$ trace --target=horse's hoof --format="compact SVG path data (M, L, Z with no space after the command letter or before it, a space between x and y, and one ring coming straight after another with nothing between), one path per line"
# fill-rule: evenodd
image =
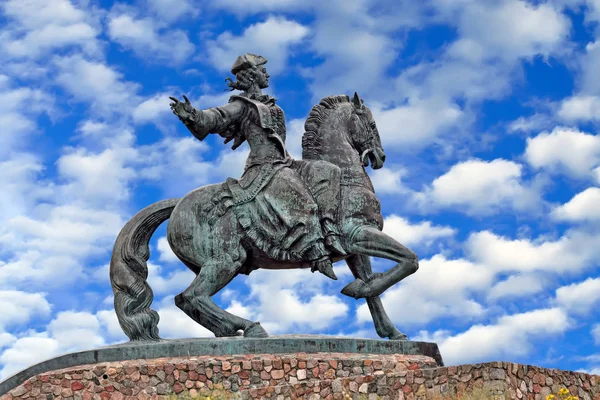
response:
M362 280L357 278L352 282L346 286L342 289L341 293L347 296L352 297L356 299L367 297L369 289L368 285Z
M389 340L404 341L408 341L408 336L398 331L398 332L393 334L389 336Z
M259 322L254 323L244 330L244 337L259 338L264 338L268 337L268 334L264 329Z

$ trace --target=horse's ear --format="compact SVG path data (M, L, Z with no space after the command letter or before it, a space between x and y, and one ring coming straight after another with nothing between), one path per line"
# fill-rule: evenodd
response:
M357 93L358 92L355 92L353 97L352 101L355 107L355 108L360 109L362 108L362 104L360 99Z

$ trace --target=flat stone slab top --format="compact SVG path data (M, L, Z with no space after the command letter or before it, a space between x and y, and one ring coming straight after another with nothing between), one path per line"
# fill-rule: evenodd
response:
M437 344L425 342L399 341L315 335L282 335L265 338L246 338L242 337L177 339L146 342L130 342L84 351L66 354L36 364L0 382L0 396L6 393L32 377L45 372L81 365L140 359L151 359L168 357L240 355L247 354L315 353L331 352L336 353L421 355L433 358L440 366L444 366Z

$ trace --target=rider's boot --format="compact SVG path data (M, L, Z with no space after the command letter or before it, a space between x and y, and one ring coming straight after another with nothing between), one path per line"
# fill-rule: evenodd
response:
M329 278L334 280L338 279L334 272L331 260L329 256L327 256L312 262L311 272L319 271L320 272Z
M323 232L325 239L325 246L329 249L340 255L347 255L347 254L342 245L339 231L337 227L333 222L331 218L321 218L321 223Z

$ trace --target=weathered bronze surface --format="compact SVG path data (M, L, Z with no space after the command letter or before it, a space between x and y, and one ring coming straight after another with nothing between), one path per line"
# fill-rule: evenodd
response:
M261 93L268 85L269 76L265 68L266 60L259 55L247 54L238 58L231 69L237 81L229 80L229 88L243 92L231 97L227 105L205 110L195 109L184 95L184 102L172 97L171 109L197 139L204 140L209 133L217 133L236 148L246 141L251 148L242 178L198 188L182 198L160 201L141 210L125 226L117 238L111 261L110 276L115 298L115 309L122 328L131 340L158 340L158 315L150 306L154 295L146 280L150 237L162 222L169 218L167 237L173 252L196 276L190 286L175 298L175 304L194 320L214 333L216 337L235 336L242 330L244 337L266 337L267 333L258 322L244 319L226 312L210 299L238 274L248 274L256 269L276 269L309 268L337 280L331 264L344 259L356 279L341 291L352 298L366 298L378 335L399 341L408 339L390 322L379 296L388 288L417 271L419 262L415 253L382 232L383 222L380 205L365 169L370 164L373 169L381 168L386 159L372 113L355 92L353 98L343 95L326 97L313 107L305 124L305 132L302 139L303 160L292 160L285 147L286 131L284 114L274 98ZM372 273L370 256L394 260L396 265L383 273Z

